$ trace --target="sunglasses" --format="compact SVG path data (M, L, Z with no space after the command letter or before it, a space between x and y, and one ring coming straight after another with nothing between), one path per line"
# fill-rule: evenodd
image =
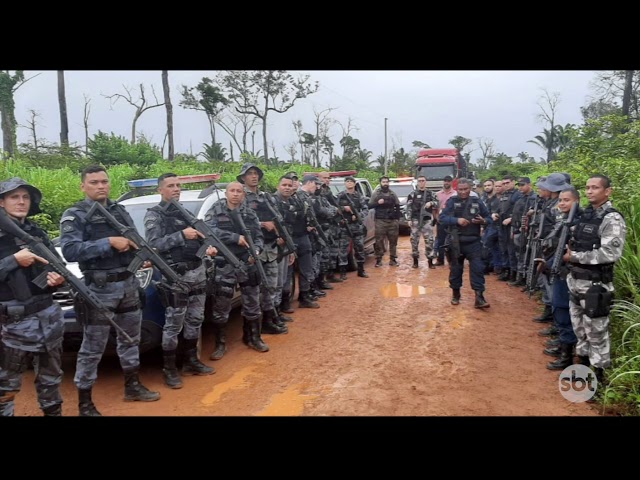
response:
M528 184L525 183L517 183L517 186L524 186Z

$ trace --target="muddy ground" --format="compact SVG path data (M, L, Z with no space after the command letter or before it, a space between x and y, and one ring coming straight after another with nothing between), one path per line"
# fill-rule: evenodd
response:
M271 350L260 354L241 343L241 319L236 309L230 321L228 352L222 360L215 362L207 360L214 344L210 326L204 326L204 362L216 368L215 375L203 377L185 377L183 389L173 390L164 387L161 373L162 361L158 352L142 356L141 378L147 387L161 392L162 399L152 403L123 402L123 378L116 358L103 358L94 390L94 401L103 415L118 416L482 416L597 415L596 409L585 403L570 403L559 394L558 373L547 370L544 365L554 358L542 354L544 339L536 334L544 326L531 321L542 309L536 300L488 275L486 297L492 306L485 310L474 309L466 265L461 305L451 306L447 266L429 270L423 258L419 270L412 269L409 237L401 235L398 250L400 267L390 267L386 257L382 268L374 268L374 257L368 256L366 266L370 279L358 278L354 272L319 302L321 309L297 309L287 335L263 335ZM62 387L64 415L78 415L77 394L72 381L75 364L75 356L66 354L63 365L65 376ZM15 415L40 415L33 385L33 371L25 373L23 390L17 397Z

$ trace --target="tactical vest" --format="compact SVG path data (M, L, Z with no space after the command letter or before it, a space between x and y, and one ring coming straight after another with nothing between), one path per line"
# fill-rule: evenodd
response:
M307 208L302 200L295 195L290 197L290 202L293 206L293 212L295 216L292 223L292 236L301 236L307 233L306 226L307 228L307 222L304 209Z
M0 302L16 299L12 288L28 288L32 295L41 295L49 292L47 290L41 289L35 285L32 281L45 270L45 265L39 262L35 262L32 266L25 268L19 267L10 274L5 282L0 282ZM13 255L20 250L20 246L25 244L22 240L0 231L0 259ZM20 227L32 236L43 240L47 239L45 232L27 220L24 224L19 224ZM17 274L23 278L19 281L15 278Z
M389 219L393 220L398 219L398 212L395 203L389 204L385 203L381 205L376 203L375 210L375 219ZM386 193L382 192L377 198L377 200L384 198L386 202L390 197L393 201L394 197L390 191Z
M197 262L201 260L196 254L201 246L201 242L196 239L190 240L185 238L185 245L181 246L177 246L165 252L159 252L162 257L170 264L188 262ZM168 212L163 206L157 205L148 210L159 214L165 228L165 235L170 235L183 230L189 226L187 222L182 215L180 211L175 208L170 208Z
M504 220L510 216L512 212L513 206L511 203L511 197L515 192L515 190L510 190L501 194L500 199L499 207L500 221Z
M351 195L345 190L340 192L337 198L339 205L343 207L346 206L352 206L348 199L347 200L346 195L350 195L349 199L350 198L352 202L355 207L356 212L352 213L358 217L362 209L360 202L360 197L358 192L354 192L354 195ZM358 220L352 220L352 216L347 213L348 223L358 223Z
M277 205L276 205L282 216L285 223L285 225L292 236L296 234L293 231L297 218L296 208L293 204L289 199L284 200L278 196L274 196L276 201Z
M557 212L558 212L557 207L559 201L560 198L550 199L545 202L544 207L541 214L545 216L544 221L542 233L540 238L544 238L549 235L552 231L556 222Z
M571 245L573 251L579 252L590 251L601 247L601 240L599 234L599 229L605 216L610 213L619 213L615 208L608 208L601 212L596 213L591 205L585 209L576 226L573 232ZM585 267L581 263L580 267Z
M274 217L266 203L267 201L264 196L260 196L255 193L245 190L246 194L246 205L253 210L254 210L260 222L273 221ZM277 237L277 233L274 231L267 231L266 229L262 229L265 244L274 242Z
M425 210L423 208L424 205L430 201L433 202L433 195L431 191L427 190L422 191L418 189L416 189L411 193L413 201L411 205L411 218L420 220L420 211L424 212L425 217L432 215L433 207Z
M82 271L91 270L113 270L128 266L136 255L133 251L121 252L114 251L110 257L100 258L93 258L89 260L79 262L79 266ZM90 221L85 218L86 225L83 234L83 241L94 241L109 237L116 237L121 236L119 232L107 222L105 218L97 214ZM131 224L124 219L127 212L123 213L124 207L117 205L111 204L107 206L110 213L115 217L117 221L126 226ZM81 201L72 206L87 213L90 208L90 204L86 201Z
M227 205L219 204L213 212L213 214L217 220L217 228L240 235L244 235L239 226L234 223L229 213ZM232 244L226 244L230 251L236 255L241 260L246 261L248 257L248 253L246 248L237 244L237 241ZM245 224L250 231L251 228L247 222L246 207L240 206L238 210Z
M454 209L453 216L457 218L464 218L470 221L476 217L476 215L480 214L480 201L478 197L470 197L466 200L454 199ZM473 237L480 237L481 225L472 223L471 223L465 227L458 226L460 236Z

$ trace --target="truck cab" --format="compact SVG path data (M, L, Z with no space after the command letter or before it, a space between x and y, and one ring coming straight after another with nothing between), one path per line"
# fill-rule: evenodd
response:
M457 189L457 182L458 178L465 178L469 175L466 161L457 148L433 149L420 149L415 165L416 171L415 178L421 175L425 176L427 180L427 188L434 191L442 190L444 178L448 175L453 178L452 188Z

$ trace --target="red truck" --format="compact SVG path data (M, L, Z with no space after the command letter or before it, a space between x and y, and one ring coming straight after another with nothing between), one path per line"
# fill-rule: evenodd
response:
M459 178L469 178L468 164L458 149L453 148L435 149L420 149L415 165L416 171L415 178L423 174L427 179L427 188L436 191L440 190L443 186L443 180L445 176L450 175L453 179L452 187L457 190L457 182Z

